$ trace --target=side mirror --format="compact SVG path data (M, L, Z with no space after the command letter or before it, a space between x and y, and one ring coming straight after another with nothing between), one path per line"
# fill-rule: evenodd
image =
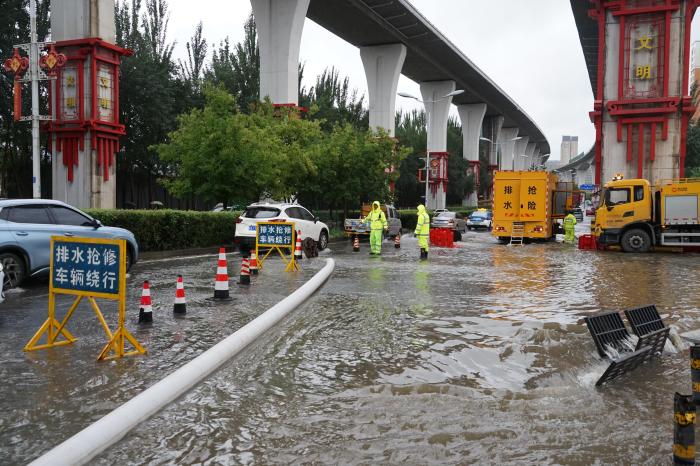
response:
M99 220L95 219L94 220L93 225L95 229L96 229L103 226L101 222Z
M320 219L319 217L314 217L314 223L317 223Z

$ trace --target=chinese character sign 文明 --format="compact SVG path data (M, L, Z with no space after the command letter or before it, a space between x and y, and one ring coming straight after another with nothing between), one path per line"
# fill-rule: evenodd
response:
M56 240L53 244L53 266L51 277L53 288L65 290L112 294L119 295L120 279L120 267L119 246L114 244L97 244Z
M265 246L280 246L293 247L293 226L289 224L260 223L258 226L258 245Z

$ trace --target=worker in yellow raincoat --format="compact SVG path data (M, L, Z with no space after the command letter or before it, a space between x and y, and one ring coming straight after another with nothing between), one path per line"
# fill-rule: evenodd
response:
M370 223L370 255L381 255L381 246L383 238L383 232L388 230L388 225L385 214L381 209L379 201L374 201L372 205L372 209L368 215L363 219L363 223Z
M430 217L426 211L425 206L421 204L417 208L417 223L415 231L415 235L418 239L418 243L420 248L420 257L423 261L428 258L430 227Z
M573 244L575 241L575 225L577 224L577 220L570 210L568 214L564 219L563 224L565 233L564 240L565 242Z

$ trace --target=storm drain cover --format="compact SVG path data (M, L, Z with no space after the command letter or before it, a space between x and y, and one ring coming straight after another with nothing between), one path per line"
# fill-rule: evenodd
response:
M657 310L655 305L649 305L623 311L625 314L634 334L640 337L652 332L666 328Z
M632 371L647 360L652 349L651 347L644 347L636 351L627 354L613 361L596 383L597 387L617 378L628 372Z
M599 355L604 358L607 358L606 348L611 347L620 352L628 351L628 347L624 344L630 337L619 313L615 311L612 311L585 317L584 319L598 350Z

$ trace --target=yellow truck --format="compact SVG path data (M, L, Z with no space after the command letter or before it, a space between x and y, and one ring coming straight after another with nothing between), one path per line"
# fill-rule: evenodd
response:
M492 233L502 243L520 243L524 240L550 240L559 232L560 225L557 220L563 218L568 210L578 205L580 193L575 191L573 183L558 181L558 177L554 174L542 171L497 171L494 176L493 187L493 222Z
M655 246L670 246L688 248L700 248L700 180L685 179L662 182L657 186L652 186L646 179L623 179L618 175L615 180L605 184L601 197L601 205L596 211L593 229L598 244L619 246L624 252L647 252Z

